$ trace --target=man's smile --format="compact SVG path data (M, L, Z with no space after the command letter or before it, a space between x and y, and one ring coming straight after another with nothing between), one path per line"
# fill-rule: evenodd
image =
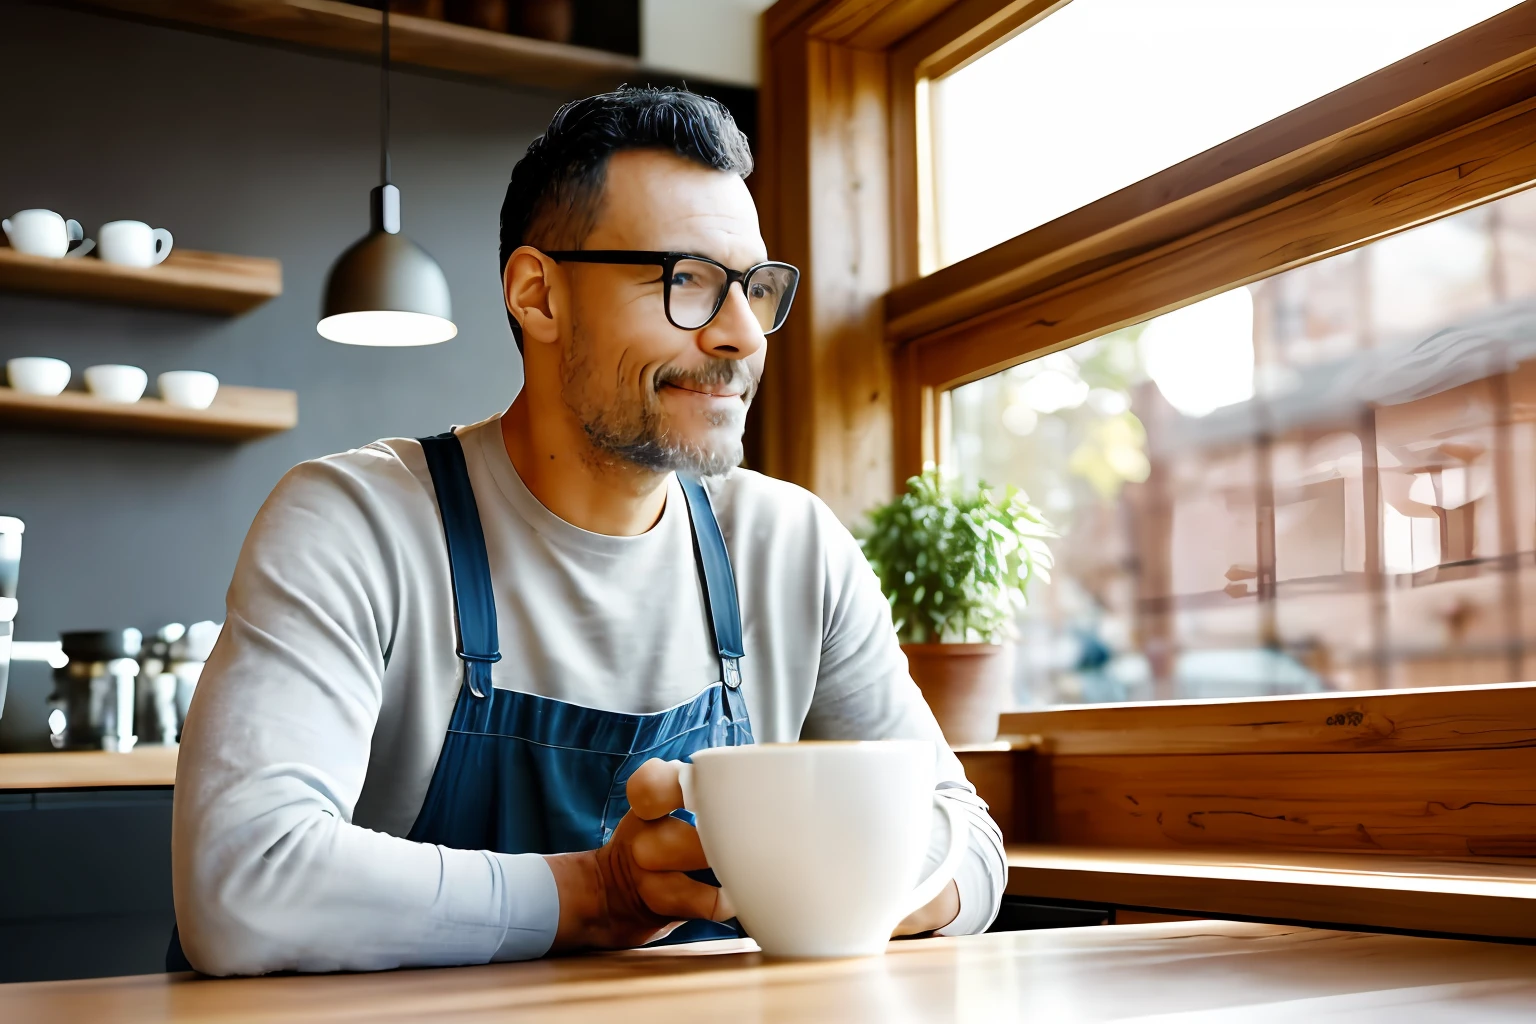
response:
M669 380L661 385L662 389L671 389L709 398L742 398L743 390L739 384L727 384L709 385L693 383L686 384Z

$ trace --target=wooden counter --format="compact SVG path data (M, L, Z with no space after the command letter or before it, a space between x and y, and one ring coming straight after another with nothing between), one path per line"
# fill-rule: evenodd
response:
M177 748L147 747L125 754L91 751L0 754L0 791L119 787L124 788L141 788L173 786L176 770Z
M0 791L65 788L150 787L174 785L178 748L145 747L126 754L90 751L0 754ZM1027 739L1009 737L994 743L955 748L970 772L975 772L978 762L1014 751L1026 751L1031 743ZM997 787L1011 783L1011 776L985 780Z
M1099 1021L1179 1014L1179 1021L1290 1021L1297 1017L1376 1020L1389 1013L1417 1020L1524 1021L1536 999L1536 947L1386 935L1369 935L1233 922L1194 922L1023 932L893 943L886 957L835 961L770 961L738 941L501 965L356 975L296 976L224 980L168 975L0 986L0 1019L10 1021L197 1022L486 1021L586 1022L621 1018L627 1024L691 1021L806 1022Z
M1314 925L1361 926L1436 933L1536 940L1536 867L1529 860L1495 859L1433 860L1409 857L1360 854L1296 854L1268 851L1188 851L1085 849L1043 846L1010 847L1008 894L1025 898L1112 906L1194 915L1212 915L1301 922Z

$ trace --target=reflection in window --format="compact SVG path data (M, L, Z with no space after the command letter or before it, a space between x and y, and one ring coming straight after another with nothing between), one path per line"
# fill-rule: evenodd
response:
M1536 193L1533 189L1218 296L1018 366L952 391L949 462L968 480L1021 485L1061 530L1051 584L1035 584L1021 618L1019 704L1247 695L1512 681L1536 674L1536 587Z
M1009 41L933 84L931 94L936 266L948 265L1078 208L1242 133L1507 9L1514 0L1075 0Z

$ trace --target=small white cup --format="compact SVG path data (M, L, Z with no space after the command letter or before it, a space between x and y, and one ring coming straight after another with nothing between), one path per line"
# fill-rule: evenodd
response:
M156 380L161 397L170 405L200 410L209 408L216 396L219 386L218 378L211 373L193 370L178 370L161 373Z
M68 254L71 243L83 240L83 230L79 222L72 219L67 220L52 210L27 208L0 222L0 230L4 231L10 245L19 252L55 258L60 258Z
M144 222L131 220L120 220L102 224L96 242L99 257L109 263L138 267L149 267L161 263L171 252L173 241L172 233L162 228L152 228Z
M693 812L706 857L748 933L767 955L807 957L865 956L882 954L893 929L909 914L937 897L953 876L966 850L967 828L954 804L936 793L936 745L930 741L892 740L865 742L812 742L714 747L696 752L679 776L687 810ZM941 864L914 887L927 855L935 807L947 818L949 845Z
M46 357L20 357L8 360L6 364L7 376L11 387L18 391L34 395L53 396L60 394L71 380L71 369L68 363L58 359Z
M84 375L87 386L91 393L106 401L121 403L135 403L143 396L148 380L146 372L137 366L115 364L101 364L86 368Z

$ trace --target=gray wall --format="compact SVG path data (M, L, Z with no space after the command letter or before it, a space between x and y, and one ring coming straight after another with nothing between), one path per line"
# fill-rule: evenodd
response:
M296 389L301 423L290 433L243 445L0 429L0 512L26 520L17 638L55 640L60 631L223 618L223 597L243 537L262 500L286 469L300 461L383 437L432 433L494 413L509 403L521 384L521 366L502 311L495 267L499 202L511 166L564 97L401 71L394 78L394 171L403 194L405 231L440 261L452 286L459 337L447 345L415 350L354 349L323 341L313 330L325 276L332 259L366 230L368 189L376 183L377 68L347 59L65 10L0 2L0 212L43 206L80 220L90 236L107 219L132 218L167 227L186 248L276 257L283 263L284 295L248 314L228 318L0 293L0 358L42 354L68 360L77 373L96 362L127 362L156 373L175 368L206 369L231 383ZM0 725L0 751L45 747L46 667L17 665Z

